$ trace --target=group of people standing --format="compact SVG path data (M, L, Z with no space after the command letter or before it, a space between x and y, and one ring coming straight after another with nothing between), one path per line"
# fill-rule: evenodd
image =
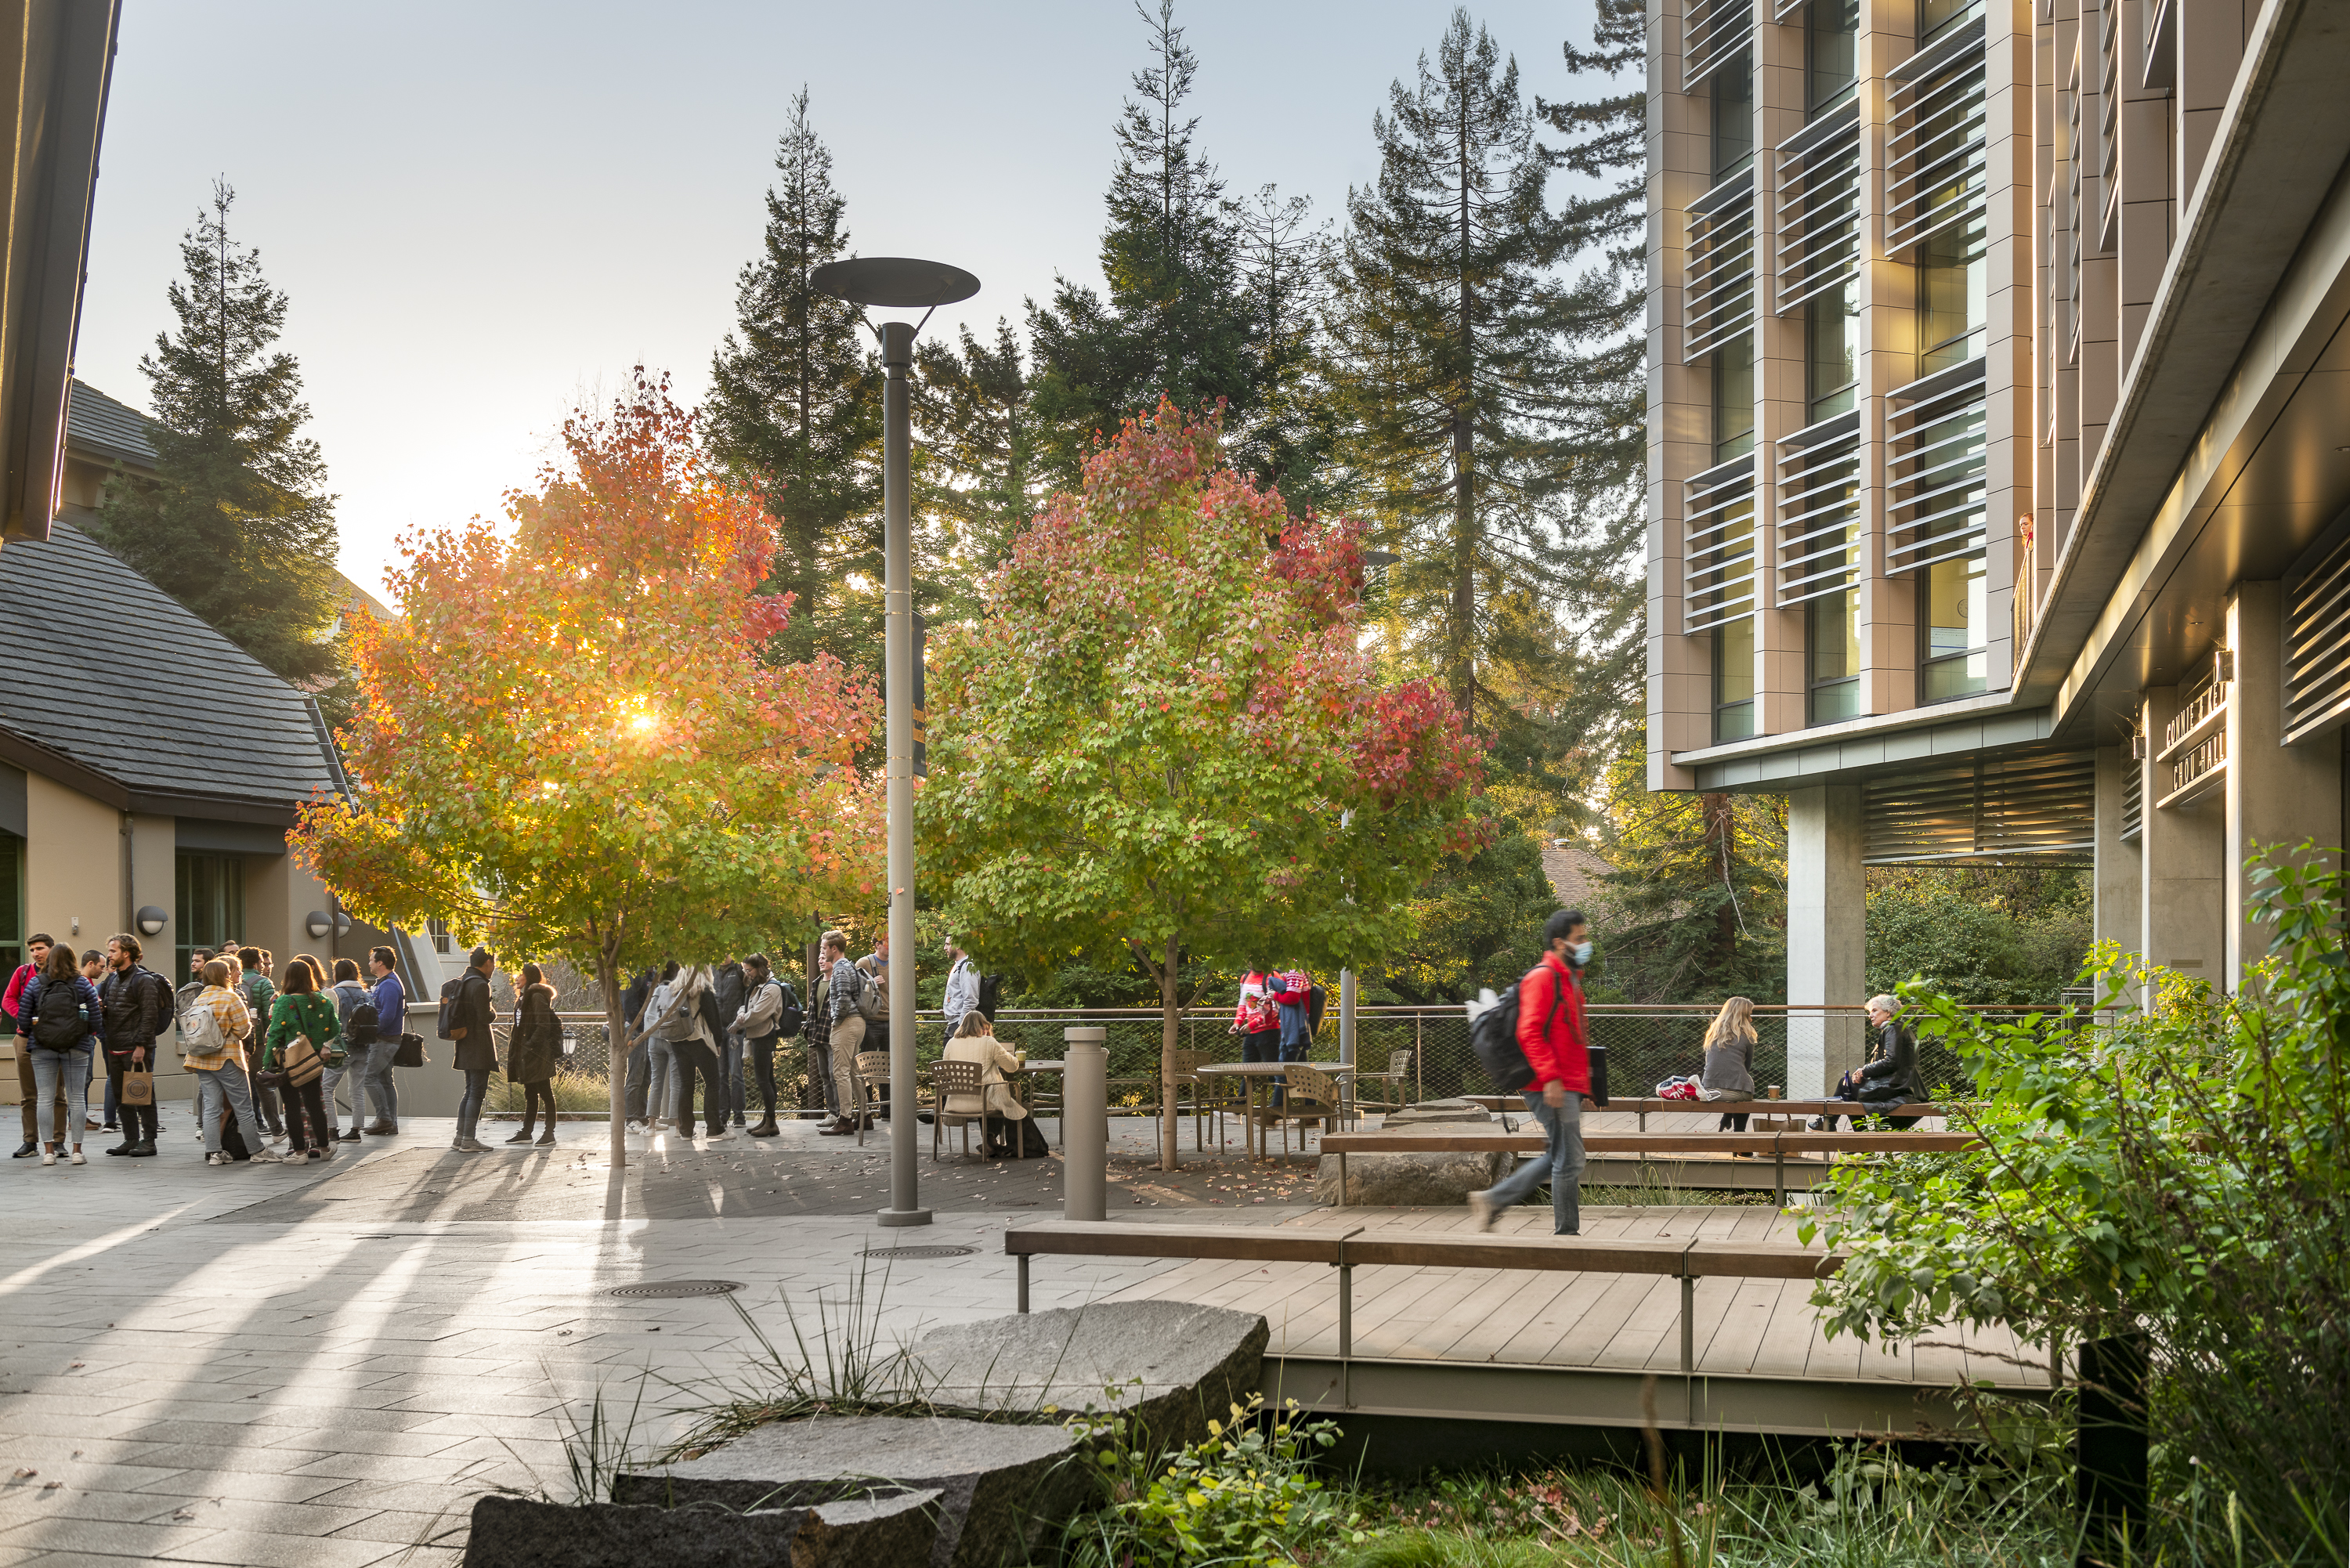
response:
M801 1028L804 1018L790 985L777 977L768 955L756 952L715 965L687 965L671 959L638 975L623 996L622 1014L628 1032L627 1116L631 1128L644 1132L671 1127L691 1137L695 1123L695 1087L701 1085L702 1126L711 1137L731 1137L732 1128L744 1127L750 1080L754 1078L764 1117L748 1135L771 1137L779 1134L775 1056L780 1038Z
M306 953L290 960L280 980L271 956L253 946L199 949L192 956L190 980L177 990L146 964L140 939L123 932L80 959L46 933L35 933L0 999L18 1060L25 1138L15 1158L40 1158L45 1165L86 1163L82 1134L92 1126L87 1097L99 1062L108 1070L107 1126L119 1126L123 1140L106 1153L129 1158L153 1158L161 1128L152 1077L163 1049L172 1046L192 1077L206 1164L229 1165L239 1153L258 1163L304 1163L329 1158L337 1142L359 1142L365 1106L371 1094L380 1119L368 1132L397 1131L391 1066L404 1001L388 948L374 949L375 983L363 983L352 960L328 964ZM347 1082L355 1112L347 1132L331 1108L335 1088Z

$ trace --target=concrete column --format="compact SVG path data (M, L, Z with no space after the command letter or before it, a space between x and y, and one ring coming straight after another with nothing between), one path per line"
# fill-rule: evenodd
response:
M2171 764L2158 761L2164 728L2180 706L2177 687L2158 687L2145 691L2144 730L2148 738L2144 762L2141 852L2141 933L2139 950L2147 961L2219 984L2223 978L2226 916L2224 804L2214 794L2191 806L2161 809L2157 804L2170 792Z
M1788 824L1788 1002L1791 1006L1856 1005L1865 1000L1865 892L1862 791L1859 785L1821 785L1790 792ZM1788 1096L1793 1098L1818 1097L1846 1071L1860 1064L1864 1045L1860 1014L1843 1014L1829 1021L1817 1014L1794 1013L1789 1023Z
M2126 951L2137 951L2143 939L2140 855L2138 843L2122 840L2123 807L2128 770L2142 765L2126 746L2098 747L2095 761L2093 896L2093 933L2095 940L2118 942Z
M2343 843L2343 784L2340 744L2331 734L2300 746L2284 744L2282 585L2276 582L2240 582L2228 607L2227 645L2233 650L2235 671L2226 723L2228 759L2224 826L2228 919L2225 966L2228 991L2238 990L2245 969L2265 956L2272 931L2251 920L2252 883L2245 863L2259 848L2312 843L2320 850L2338 850ZM2335 854L2292 857L2299 863L2334 864Z

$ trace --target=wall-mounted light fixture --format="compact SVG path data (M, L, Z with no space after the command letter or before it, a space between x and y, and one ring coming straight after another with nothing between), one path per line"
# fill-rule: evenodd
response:
M305 929L313 940L322 939L334 928L334 920L326 911L315 910L307 915Z
M169 920L166 911L157 906L148 905L140 908L135 916L135 923L140 933L150 938L156 936L163 929Z

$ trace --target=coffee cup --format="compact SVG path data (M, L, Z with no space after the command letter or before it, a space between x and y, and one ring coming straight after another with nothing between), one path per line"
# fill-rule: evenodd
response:
M1767 1097L1773 1100L1776 1100L1782 1097L1783 1085L1772 1085L1766 1087Z

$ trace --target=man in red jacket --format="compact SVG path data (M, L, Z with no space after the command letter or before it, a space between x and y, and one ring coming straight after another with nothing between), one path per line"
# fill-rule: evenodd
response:
M1544 1127L1549 1143L1544 1156L1519 1166L1493 1188L1469 1195L1479 1230L1490 1229L1499 1211L1529 1199L1545 1180L1552 1186L1555 1234L1579 1234L1579 1183L1586 1159L1579 1129L1582 1098L1591 1088L1581 973L1591 954L1586 918L1580 910L1555 912L1546 924L1544 959L1519 982L1518 1044L1535 1076L1524 1095L1528 1108Z

